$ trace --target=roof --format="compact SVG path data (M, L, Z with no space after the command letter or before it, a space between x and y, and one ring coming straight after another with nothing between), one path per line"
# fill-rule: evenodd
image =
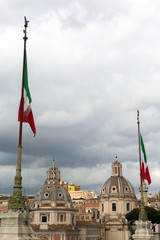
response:
M120 195L134 197L135 199L135 194L134 189L130 182L122 176L111 176L104 184L102 187L100 196L109 196Z

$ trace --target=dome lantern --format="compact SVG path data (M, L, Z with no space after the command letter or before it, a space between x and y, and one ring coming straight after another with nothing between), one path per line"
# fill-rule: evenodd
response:
M122 165L121 164L118 160L117 155L114 162L112 165L112 176L122 176Z
M59 183L60 181L60 172L58 168L56 167L55 166L55 162L53 159L53 164L52 165L47 171L47 176L46 183L50 184L51 183Z

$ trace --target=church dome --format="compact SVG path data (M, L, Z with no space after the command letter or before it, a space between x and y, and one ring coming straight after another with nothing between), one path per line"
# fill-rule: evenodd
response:
M44 184L46 185L42 186L35 196L34 200L39 201L49 200L52 201L57 201L59 200L64 201L71 202L71 200L70 196L68 192L63 186L59 185L55 185L49 184L50 185L46 184L48 185Z
M107 180L106 181L102 187L101 192L101 197L115 197L120 196L124 198L126 197L135 198L135 194L134 189L130 182L125 178L122 175L122 166L120 162L119 164L117 157L116 157L115 161L112 165L112 176Z
M48 169L47 174L47 178L44 185L41 187L35 196L34 200L37 201L59 201L70 202L71 204L71 198L69 193L65 188L64 186L60 184L60 172L57 167L56 168L53 160L53 165Z
M67 236L75 236L71 234L75 234L78 235L78 230L77 232L76 225L75 216L76 210L73 205L71 199L69 192L67 190L68 186L66 182L60 181L60 173L59 169L55 166L54 159L52 164L47 171L47 176L44 184L39 190L35 196L33 201L30 204L31 225L37 235L37 237L41 236L40 238L45 240L52 239L56 239L58 240L63 239L67 239ZM78 239L76 235L75 239Z

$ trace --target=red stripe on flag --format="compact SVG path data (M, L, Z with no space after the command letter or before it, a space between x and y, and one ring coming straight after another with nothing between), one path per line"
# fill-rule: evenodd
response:
M23 103L23 111L22 122L26 122L29 123L30 126L34 134L35 137L36 133L36 130L33 116L32 109L30 112L27 117L24 113L24 100ZM18 121L20 121L20 117L21 107L21 100L20 102L18 114Z
M147 165L145 169L144 162L142 162L141 171L141 177L146 180L147 180L149 185L151 184L151 180L148 167Z

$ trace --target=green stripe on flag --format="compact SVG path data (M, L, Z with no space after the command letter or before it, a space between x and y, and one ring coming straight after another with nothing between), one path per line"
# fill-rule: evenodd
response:
M142 151L144 156L144 162L147 163L147 159L144 145L142 135L140 133L141 146Z
M27 64L27 56L25 53L25 62L24 77L24 87L26 91L26 94L29 100L29 103L33 102L32 101L29 89L28 83L28 79Z

